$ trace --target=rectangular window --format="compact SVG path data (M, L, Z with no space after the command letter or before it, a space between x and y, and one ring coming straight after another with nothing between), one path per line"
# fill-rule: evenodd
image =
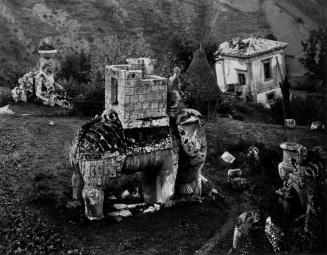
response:
M238 80L240 85L246 85L246 75L243 73L238 73Z
M118 103L118 79L114 78L111 78L111 104L113 105L117 105Z
M274 101L276 96L275 92L271 92L267 94L266 95L268 103L269 102L270 102Z
M264 72L264 76L265 80L270 79L272 78L271 63L271 61L265 61L264 63L263 61Z

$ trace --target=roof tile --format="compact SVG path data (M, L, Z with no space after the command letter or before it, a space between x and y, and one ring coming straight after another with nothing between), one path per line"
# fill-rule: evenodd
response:
M279 50L284 49L288 46L288 43L260 38L250 37L251 38L226 41L219 46L218 55L223 56L230 56L235 57L248 58L264 54L270 52Z

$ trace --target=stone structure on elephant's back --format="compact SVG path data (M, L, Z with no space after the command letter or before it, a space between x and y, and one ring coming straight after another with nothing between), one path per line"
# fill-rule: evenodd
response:
M112 109L117 112L124 129L129 128L135 128L157 126L169 126L169 119L167 113L167 79L159 76L153 75L153 60L146 58L140 58L138 59L127 59L128 65L116 65L106 66L105 76L106 78L105 95L106 101L105 103L106 109Z
M72 183L73 187L73 198L77 200L83 197L86 215L90 220L102 218L104 190L113 178L118 178L123 174L130 174L141 171L143 197L146 203L166 203L176 195L201 196L201 172L206 156L207 147L202 118L201 114L194 110L186 109L180 104L173 103L177 109L171 109L167 104L168 83L166 78L153 75L153 60L146 58L128 59L128 65L116 65L106 66L105 103L106 108L101 116L97 116L82 127L75 137L70 149L70 162L73 169Z

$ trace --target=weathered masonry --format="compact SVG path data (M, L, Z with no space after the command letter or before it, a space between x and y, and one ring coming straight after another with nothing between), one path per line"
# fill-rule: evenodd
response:
M279 84L285 76L286 71L285 60L285 55L284 51L288 44L284 42L275 41L259 38L251 38L227 41L221 44L218 52L215 66L218 85L221 91L234 93L240 96L248 97L259 103L265 104L273 102L276 98L281 96L281 92Z
M136 59L127 59L127 65L111 65L105 67L105 109L112 109L116 111L125 129L132 128L163 126L169 126L169 119L167 113L167 79L159 76L153 75L153 60L146 58L138 58Z

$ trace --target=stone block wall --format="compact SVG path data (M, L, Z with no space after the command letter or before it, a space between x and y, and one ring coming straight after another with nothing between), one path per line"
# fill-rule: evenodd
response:
M124 128L132 128L158 126L169 126L169 120L167 114L167 79L165 78L148 73L152 68L145 65L150 61L145 62L142 58L139 62L133 58L133 63L129 65L118 65L106 66L105 73L106 78L105 85L105 105L106 109L113 109L117 111ZM135 68L140 68L137 70L133 69Z

